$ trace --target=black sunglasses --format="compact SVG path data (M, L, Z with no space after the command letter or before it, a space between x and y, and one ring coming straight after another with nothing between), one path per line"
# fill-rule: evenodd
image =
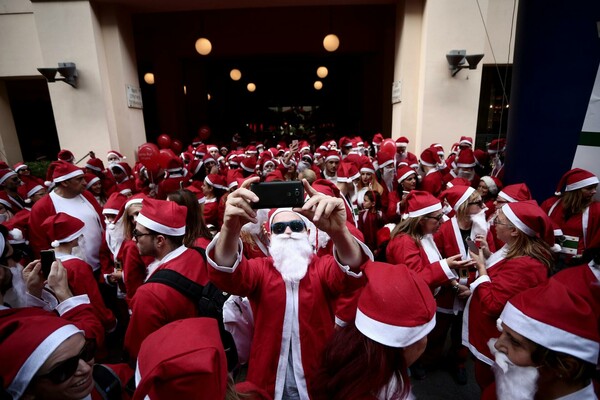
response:
M39 379L48 379L55 384L60 384L64 382L74 375L78 367L80 359L86 362L90 361L94 358L96 350L96 344L95 340L86 340L86 342L79 354L64 361L59 364L46 374L35 376Z
M294 220L286 222L278 222L271 225L271 231L275 234L280 234L284 233L288 225L292 231L297 233L301 232L305 229L305 225L303 221L299 220Z
M136 239L138 239L140 237L149 235L152 236L156 234L151 233L142 233L140 232L136 229L134 229L132 233L132 236Z
M483 200L478 200L480 201L473 202L469 202L468 205L476 205L480 207L481 208L485 207L484 206L484 204Z
M445 214L441 214L437 216L426 216L423 218L432 219L433 219L437 221L438 222L440 222L442 219L444 215Z

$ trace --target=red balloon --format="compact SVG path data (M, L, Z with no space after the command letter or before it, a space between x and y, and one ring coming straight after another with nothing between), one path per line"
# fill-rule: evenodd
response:
M205 125L204 125L200 127L198 131L198 134L201 140L203 141L207 140L210 136L211 135L211 131L209 127Z
M183 144L180 140L176 139L172 141L171 145L171 149L175 154L179 154L182 152L183 148Z
M171 141L172 143L170 136L166 134L162 134L158 137L157 142L157 143L160 149L169 149L171 146Z
M158 174L160 168L159 161L159 150L155 143L146 143L138 147L138 159L141 164L147 169L150 176L152 180L156 178Z
M164 169L168 169L169 165L169 161L173 158L177 159L179 157L170 149L162 149L160 150L159 159L159 163L160 167Z
M390 138L386 138L382 143L380 149L380 151L386 151L390 153L395 154L396 152L396 144L394 140Z

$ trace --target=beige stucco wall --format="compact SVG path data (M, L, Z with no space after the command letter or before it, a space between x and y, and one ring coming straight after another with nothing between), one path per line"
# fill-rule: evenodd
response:
M397 53L394 80L402 82L402 102L393 106L392 137L406 136L410 139L409 150L419 155L422 150L433 143L441 143L447 151L461 135L475 136L482 69L480 65L493 62L484 26L484 22L489 34L491 44L497 59L507 60L508 50L514 46L514 40L509 44L509 38L513 3L500 0L480 0L481 13L476 3L469 0L448 1L444 0L401 0L398 5ZM450 73L445 55L451 50L467 50L467 54L486 53L477 70L462 70L453 78Z

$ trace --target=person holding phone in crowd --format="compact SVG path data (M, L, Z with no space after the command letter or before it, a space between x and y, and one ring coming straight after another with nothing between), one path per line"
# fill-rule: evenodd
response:
M259 177L248 180L228 197L222 229L207 248L210 280L220 288L234 294L248 297L253 310L255 325L253 345L251 349L247 379L266 391L276 399L287 398L307 398L313 391L313 378L322 349L334 330L334 312L330 305L338 294L351 291L363 285L362 265L373 256L368 248L351 235L346 225L346 212L343 200L318 193L304 181L304 188L309 198L302 207L291 209L273 209L268 219L268 229L270 234L269 257L248 260L242 256L243 250L239 237L241 227L248 222L256 222L256 212L251 206L260 200L249 188L251 183L258 182ZM330 236L334 244L334 256L315 256L310 242L305 217Z

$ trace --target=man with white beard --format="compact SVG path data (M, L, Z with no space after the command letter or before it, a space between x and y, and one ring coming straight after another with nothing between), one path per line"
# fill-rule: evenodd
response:
M303 180L305 191L310 197L302 208L273 210L267 223L270 235L269 257L248 260L242 256L243 248L239 236L241 226L248 221L256 222L256 211L251 208L251 203L258 201L258 197L247 188L259 178L253 178L246 181L241 188L230 194L227 201L222 229L207 248L207 258L209 265L209 279L222 289L234 294L248 297L252 306L255 324L255 333L250 355L247 380L262 388L276 399L309 399L313 377L321 352L334 329L334 314L331 303L338 295L359 288L363 283L361 267L372 256L368 248L353 237L346 226L346 212L343 200L318 193ZM315 256L302 215L330 236L334 244L334 256Z
M498 326L502 333L497 341L491 340L488 344L496 360L492 368L495 376L495 384L485 389L481 399L519 400L532 399L597 399L591 379L595 372L600 348L600 337L596 318L590 318L593 314L590 304L558 280L550 279L547 284L527 290L513 297L506 305L498 321Z

